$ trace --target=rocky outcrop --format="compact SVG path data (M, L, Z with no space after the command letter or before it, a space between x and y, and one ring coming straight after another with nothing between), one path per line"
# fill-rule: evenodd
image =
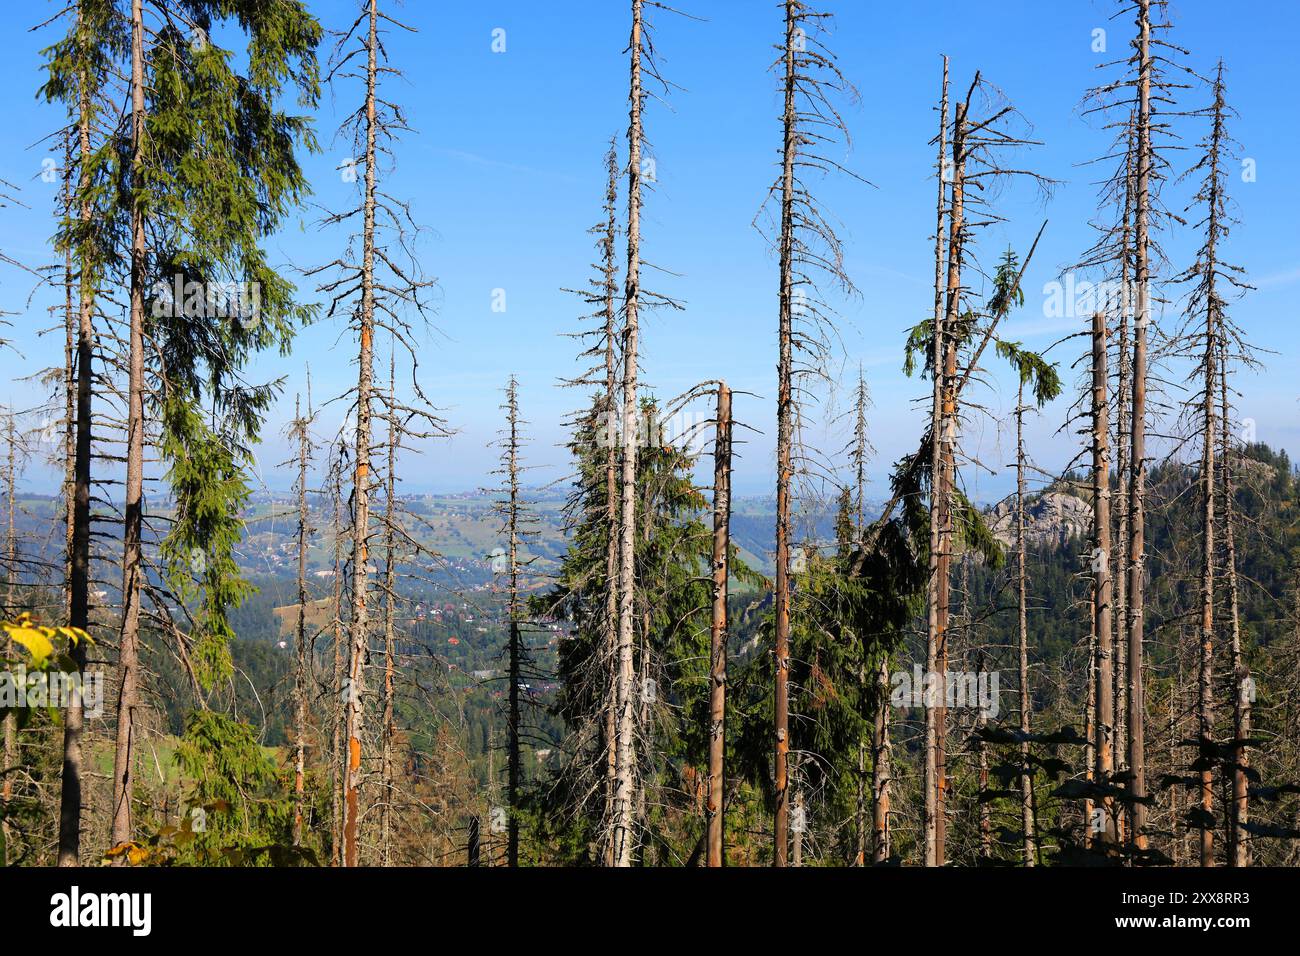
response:
M1089 502L1068 493L1050 491L1026 500L1026 537L1030 547L1043 545L1061 547L1074 537L1089 534L1092 521L1092 509ZM989 526L995 537L1006 547L1014 547L1016 530L1014 507L1012 501L1004 501L995 507L989 516Z

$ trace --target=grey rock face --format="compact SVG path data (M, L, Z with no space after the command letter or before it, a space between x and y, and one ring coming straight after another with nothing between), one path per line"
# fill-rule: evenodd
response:
M1030 546L1053 545L1061 548L1073 537L1085 535L1090 532L1092 520L1092 507L1087 501L1067 493L1052 491L1026 501L1026 539ZM991 513L990 527L995 537L1008 548L1014 547L1016 533L1014 508L1011 502L1007 501L999 504Z

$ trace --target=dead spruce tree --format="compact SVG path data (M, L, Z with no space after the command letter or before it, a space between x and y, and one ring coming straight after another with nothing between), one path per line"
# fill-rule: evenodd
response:
M791 520L792 486L801 452L797 424L809 380L824 377L824 363L834 332L832 311L823 298L820 285L827 282L845 295L856 292L844 269L841 242L811 191L810 177L836 172L852 174L825 152L839 141L849 146L848 130L835 102L842 98L856 99L856 92L840 71L835 56L826 45L830 16L799 0L785 0L784 36L774 68L779 71L783 102L780 171L764 205L776 203L776 248L778 256L778 374L776 476L775 628L773 865L787 866L789 839L789 697Z
M302 412L300 399L295 398L295 414L289 428L289 437L297 444L295 493L297 497L297 612L295 625L294 710L293 746L294 750L294 811L292 829L293 846L301 846L304 833L305 767L307 722L310 703L309 686L311 671L307 630L307 561L312 532L308 499L308 477L313 450L311 431L313 416L309 391L306 414Z
M326 479L326 487L331 509L331 531L333 558L331 578L333 582L331 631L332 659L332 679L326 691L331 728L330 774L331 790L331 840L332 862L334 866L342 866L343 842L342 835L344 780L343 728L346 711L344 696L345 651L347 646L347 617L343 582L347 532L343 487L346 480L346 450L349 440L342 430L333 440Z
M529 681L539 676L530 658L523 634L526 623L526 610L522 595L521 574L534 559L524 557L528 539L537 536L536 520L522 490L520 478L525 469L521 456L525 441L520 427L526 423L520 416L517 381L512 375L506 386L503 410L507 420L498 446L502 449L499 468L494 471L504 481L492 508L501 522L498 531L503 543L494 550L493 570L505 580L507 639L508 708L506 716L507 738L507 843L506 866L518 868L520 859L520 829L522 776L523 706L521 695Z
M1245 773L1241 760L1245 750L1240 689L1234 691L1232 742L1223 760L1216 734L1215 700L1217 689L1214 649L1223 625L1218 618L1220 573L1235 575L1235 544L1221 548L1216 535L1227 528L1231 515L1216 513L1216 507L1232 508L1230 465L1219 457L1231 451L1224 436L1232 434L1226 420L1222 422L1230 363L1252 362L1251 350L1227 311L1227 295L1247 290L1242 269L1223 260L1223 248L1234 222L1227 193L1227 163L1234 158L1234 145L1225 124L1232 111L1226 102L1221 61L1212 82L1212 103L1191 115L1208 119L1211 128L1197 144L1202 156L1186 175L1202 175L1202 181L1188 209L1204 209L1197 225L1204 233L1194 264L1174 281L1192 283L1186 302L1184 325L1177 338L1180 352L1196 363L1189 378L1193 393L1184 408L1200 444L1199 485L1201 552L1196 664L1196 759L1194 764L1196 807L1187 817L1199 834L1199 863L1204 867L1216 865L1213 768L1221 765L1230 775L1233 798L1226 811L1229 863L1243 865L1236 851L1245 844L1235 822L1239 802L1246 800ZM1232 615L1230 620L1231 688L1240 684L1242 663L1235 579L1229 593Z
M1096 714L1092 733L1092 758L1094 762L1094 780L1102 790L1113 787L1116 773L1115 704L1113 607L1114 591L1111 564L1113 549L1111 535L1111 476L1109 402L1109 355L1107 315L1099 309L1092 317L1092 393L1091 406L1093 523L1092 586L1092 625L1096 641L1095 654L1089 669ZM1099 836L1104 843L1116 843L1118 832L1117 804L1113 797L1103 796L1100 806L1104 816L1098 829L1090 817L1086 823L1090 837Z
M1029 170L1002 166L1001 153L1037 143L1013 129L1024 122L1013 106L1002 103L977 71L964 97L956 101L947 133L948 155L941 160L938 173L947 202L939 202L946 215L946 241L936 239L936 261L942 263L943 287L936 295L935 317L913 328L907 347L907 371L913 370L915 353L924 354L927 373L939 382L933 390L930 427L923 443L924 460L929 463L931 567L927 596L927 673L942 675L947 671L947 634L951 600L951 565L959 520L969 526L980 518L956 491L962 406L961 395L970 379L981 371L979 362L990 341L995 341L998 326L1020 294L1020 281L1037 245L1037 237L1022 265L1005 273L984 314L965 303L968 293L963 272L975 262L972 244L977 230L1000 220L983 197L1002 180L1027 178L1046 191L1052 181ZM926 865L939 866L945 863L947 695L945 690L926 706L924 857ZM972 102L977 92L991 101L985 116L972 115ZM917 469L921 459L913 459L910 468Z
M1030 743L1032 706L1029 661L1029 583L1026 517L1027 495L1027 470L1032 467L1025 443L1024 414L1034 408L1040 409L1060 394L1061 384L1056 369L1039 354L1025 350L1017 343L999 340L997 352L1010 362L1017 375L1017 400L1015 412L1016 448L1015 534L1017 623L1018 693L1021 770L1020 777L1021 841L1023 866L1033 866L1039 861L1038 826ZM1008 251L995 278L996 293L992 308L993 314L1004 313L1010 308L997 300L1004 290L1015 289L1010 294L1012 301L1022 305L1023 296L1018 283L1018 265L1012 252ZM1032 390L1034 402L1032 406L1026 402L1026 388Z
M609 856L610 866L631 867L634 849L633 817L636 800L636 772L634 676L634 627L636 495L638 406L637 402L640 292L642 177L641 159L644 137L642 118L645 101L642 78L643 58L648 46L644 38L644 0L632 0L631 12L628 150L628 185L627 248L624 300L624 318L620 350L623 362L622 397L620 424L621 472L620 476L618 609L617 674L614 698L616 707L614 793Z
M1218 456L1221 470L1222 520L1224 548L1223 569L1228 591L1228 621L1233 724L1232 741L1227 763L1231 778L1231 795L1226 807L1227 864L1236 867L1250 866L1252 862L1249 799L1251 709L1255 695L1254 682L1244 656L1241 628L1240 591L1236 537L1237 526L1235 469L1243 460L1232 430L1233 412L1229 382L1230 368L1226 336L1221 336L1222 353L1219 359L1220 406L1219 413L1221 443Z
M1129 551L1125 561L1128 573L1127 595L1128 725L1131 813L1131 838L1136 849L1146 849L1145 689L1144 685L1145 513L1148 335L1152 313L1150 288L1151 253L1149 240L1152 166L1151 128L1152 124L1151 83L1152 66L1150 0L1140 0L1136 3L1138 36L1134 45L1137 62L1136 159L1134 218L1136 305L1133 360L1129 464Z
M607 439L605 461L606 550L605 557L605 653L607 661L604 671L608 676L604 697L606 766L604 819L609 825L615 818L617 782L617 682L619 626L620 542L618 522L621 513L618 441ZM600 283L603 324L602 340L605 380L603 408L610 438L614 435L614 424L617 413L618 379L621 358L618 353L617 320L617 266L615 246L617 233L617 151L612 140L607 159L608 180L603 231L598 241L603 257ZM606 839L606 864L613 864L613 840Z
M1252 865L1249 801L1250 787L1251 706L1254 698L1254 683L1245 657L1242 636L1237 545L1236 471L1244 461L1234 435L1231 377L1239 367L1258 368L1256 354L1237 325L1228 319L1225 311L1220 317L1218 362L1220 401L1219 411L1220 443L1217 456L1220 466L1221 521L1223 548L1221 569L1228 593L1227 607L1229 692L1232 700L1232 739L1223 764L1231 782L1225 808L1226 855L1228 866L1241 867ZM1222 61L1215 75L1212 115L1219 130L1218 145L1229 142L1224 126L1226 117L1236 115L1226 103ZM1251 288L1242 281L1244 270L1224 264L1227 284L1242 293ZM1218 217L1220 228L1225 218L1236 223L1226 212L1226 175L1219 164L1220 186L1215 194L1225 205ZM1233 151L1223 150L1230 158L1237 158Z
M596 391L589 404L575 412L570 423L582 440L595 442L592 451L601 458L599 476L584 477L583 449L577 448L579 467L574 490L565 503L566 530L577 536L592 531L602 549L602 574L596 588L587 576L557 590L545 607L546 614L563 613L576 620L587 612L571 610L594 590L601 645L575 669L562 664L570 691L566 691L565 719L577 728L570 738L576 747L563 765L580 811L601 820L596 829L603 864L612 864L617 752L618 615L620 479L619 406L620 368L619 349L618 180L620 175L616 139L612 137L604 159L606 178L601 219L588 230L599 257L584 288L564 290L577 296L590 311L581 317L584 327L570 335L583 344L577 360L585 366L576 376L562 380L561 385ZM598 812L592 807L597 792L601 803ZM587 487L588 482L599 480L600 488Z
M732 439L732 392L725 382L719 382L717 390L714 454L712 581L712 602L710 640L709 764L706 796L707 866L722 867L725 861L725 776L728 613L728 589L730 546Z
M612 140L606 158L607 180L604 221L599 227L597 245L602 256L599 279L593 281L593 294L599 289L597 303L603 323L596 348L603 361L604 383L602 411L606 425L605 472L606 551L605 556L605 672L608 676L604 695L605 767L605 821L614 820L617 764L616 738L619 601L618 596L620 544L617 529L619 510L619 465L618 442L609 439L615 434L619 363L617 329L617 289L618 269L616 256L618 180L618 168L616 143ZM612 862L613 841L606 841L606 864Z
M1114 780L1110 785L1128 781L1128 597L1130 540L1129 495L1131 473L1132 333L1134 328L1135 218L1137 170L1137 136L1136 109L1125 114L1106 117L1105 128L1114 134L1112 154L1092 162L1118 161L1116 167L1100 185L1101 218L1092 224L1099 237L1075 268L1079 270L1096 270L1100 278L1090 298L1081 297L1085 306L1089 304L1108 315L1107 339L1111 346L1115 385L1111 405L1115 408L1111 459L1115 467L1112 507L1114 526L1109 549L1104 557L1112 584L1112 691L1113 721L1111 757ZM1130 800L1114 801L1116 837L1126 835ZM1106 102L1115 90L1103 87L1088 94L1102 101L1085 112L1116 112ZM1152 249L1157 248L1153 238L1148 238Z
M996 336L995 352L1015 371L1017 382L1015 417L1015 489L1012 516L1016 560L1015 579L1017 619L1020 815L1021 860L1025 867L1039 863L1038 821L1033 781L1034 765L1030 749L1033 698L1030 685L1028 634L1029 598L1028 544L1026 522L1028 470L1038 470L1029 457L1024 434L1025 413L1041 409L1060 395L1061 383L1056 366L1039 353L1024 348L1021 343ZM992 277L992 293L983 311L989 316L988 330L995 332L998 321L1025 302L1021 282L1024 270L1013 250L1007 249ZM980 538L979 518L963 503L962 549L967 552ZM964 620L969 631L974 619L969 607L969 555L962 554ZM944 708L940 706L936 743L942 755ZM939 673L946 675L946 646L940 644ZM967 324L980 321L980 313L972 309L962 318ZM954 325L959 337L958 344L970 334L959 325ZM955 436L956 428L948 425L949 433ZM1028 402L1027 391L1032 395L1033 403ZM942 768L942 762L936 759L936 768ZM967 645L973 644L968 634Z
M1033 866L1036 861L1037 824L1035 818L1033 776L1028 737L1031 731L1032 700L1029 681L1028 628L1028 583L1026 521L1026 451L1024 439L1025 387L1026 375L1023 371L1019 377L1015 415L1016 425L1016 453L1015 532L1016 566L1019 731L1027 738L1020 744L1021 758L1020 787L1022 859L1025 866Z
M5 577L4 620L12 620L19 611L17 585L20 560L15 522L17 502L16 487L20 440L15 411L11 408L4 413L3 437L7 446L4 476L4 487L7 499L4 559ZM21 769L18 760L18 714L16 709L7 709L3 715L3 763L0 768L4 780L0 786L0 818L3 822L4 863L8 864L15 833L9 819L10 807L14 792L14 781ZM14 643L11 638L6 638L5 659L13 659L15 655Z
M1114 598L1112 633L1114 638L1113 701L1115 727L1113 735L1113 767L1117 780L1127 779L1128 759L1127 729L1128 725L1128 690L1126 625L1128 599L1127 594L1130 527L1128 490L1131 472L1129 465L1130 450L1131 352L1129 347L1132 321L1132 301L1129 295L1133 267L1132 230L1136 172L1135 153L1136 146L1135 125L1131 119L1125 126L1125 161L1121 168L1123 184L1118 246L1120 293L1118 303L1112 309L1117 330L1114 365L1116 369L1114 444L1115 480L1114 509L1116 513L1115 534L1110 553ZM1127 805L1117 804L1116 837L1124 840L1129 813Z
M343 735L346 739L346 761L343 774L343 866L358 866L366 693L366 674L371 636L371 540L376 530L371 513L371 497L381 481L372 465L375 411L393 421L400 411L386 407L384 394L374 383L374 337L377 330L386 331L406 357L414 399L406 413L422 419L430 432L443 429L420 385L415 334L409 314L426 323L430 309L424 295L434 281L425 278L412 252L415 228L409 206L381 188L380 178L391 170L396 136L409 129L401 105L380 95L380 79L401 74L388 63L382 36L389 27L414 33L414 29L380 11L378 0L364 0L355 21L337 36L327 76L329 83L350 79L364 87L363 101L342 123L339 134L351 143L353 154L339 166L344 182L361 182L356 205L325 217L324 226L346 225L352 232L344 255L308 272L309 276L326 275L318 289L328 296L327 316L346 314L358 336L358 383L347 395L355 420L350 501L352 538L348 568L350 585Z
M889 787L887 762L888 742L888 654L883 655L877 667L872 670L868 640L860 639L860 656L858 664L858 682L864 689L870 680L875 683L875 712L870 723L872 739L860 738L858 748L855 787L855 865L865 866L868 841L868 829L872 832L871 843L879 850L887 844ZM870 393L860 364L851 410L853 434L846 448L853 481L852 498L853 546L862 549L865 530L865 493L868 463L874 451L869 440L867 414L871 404ZM871 752L872 766L869 779L866 764L868 748ZM872 823L869 829L867 820L868 803L872 808Z
M632 0L629 46L629 108L627 173L628 181L626 236L627 240L622 327L619 350L622 363L620 426L620 500L618 526L618 623L615 741L614 804L610 827L609 865L620 867L632 866L638 840L634 821L641 798L639 790L637 737L639 710L636 689L636 579L637 463L641 416L638 394L640 311L649 304L681 308L675 301L642 288L641 216L644 193L654 183L653 166L642 161L646 141L643 123L644 106L651 95L645 88L646 76L667 91L671 88L658 69L646 7L676 12L655 0Z
M892 754L889 693L890 653L880 653L873 669L863 639L862 658L859 678L864 687L869 680L874 683L875 703L871 723L870 754L871 851L873 864L885 863L891 856L890 812L892 789ZM870 393L860 367L853 411L854 433L851 445L850 459L854 480L853 500L855 547L861 551L866 547L868 531L865 508L866 468L874 449L868 435L867 412L871 405ZM857 864L866 866L865 820L859 793ZM864 775L863 756L859 753L859 776Z
M1148 363L1148 330L1152 315L1150 289L1151 262L1149 241L1152 161L1151 132L1151 76L1152 70L1150 0L1139 0L1137 7L1138 37L1134 47L1138 65L1136 125L1137 134L1134 215L1136 304L1129 460L1129 551L1126 561L1128 573L1127 638L1129 718L1128 723L1132 841L1137 849L1146 849L1146 788L1144 743L1145 697L1143 666L1144 657L1145 543L1146 410Z
M1148 849L1146 824L1148 804L1145 755L1144 612L1146 597L1146 479L1150 334L1153 323L1153 276L1160 254L1153 233L1163 218L1172 218L1159 204L1160 187L1169 170L1158 143L1174 136L1165 115L1174 112L1174 93L1181 87L1170 80L1171 71L1184 69L1171 56L1185 52L1163 38L1170 26L1165 16L1166 0L1120 0L1120 10L1134 15L1135 34L1131 42L1132 54L1117 63L1125 70L1121 78L1089 91L1087 112L1106 115L1111 129L1123 129L1132 122L1132 147L1118 150L1124 157L1124 171L1111 180L1132 189L1120 229L1122 264L1127 264L1130 213L1133 295L1124 290L1124 303L1133 302L1131 394L1126 394L1128 434L1126 457L1127 472L1120 479L1128 494L1123 518L1127 523L1124 594L1127 716L1125 722L1128 794L1125 801L1130 815L1127 838L1140 854Z
M940 371L944 366L948 338L944 300L944 264L946 249L945 218L952 215L946 194L950 177L947 154L949 103L949 62L946 55L943 59L943 76L940 105L940 130L937 137L938 155L935 174L938 190L936 211L934 304L930 362L932 385L932 401L930 413L929 470L930 505L929 512L926 663L927 673L934 674L938 667L940 635L940 603L939 592L942 521L938 490L942 487L943 448L940 439L946 428L945 409L947 379ZM926 706L924 716L924 777L923 822L924 856L926 865L937 865L937 827L941 808L937 759L939 745L938 708Z

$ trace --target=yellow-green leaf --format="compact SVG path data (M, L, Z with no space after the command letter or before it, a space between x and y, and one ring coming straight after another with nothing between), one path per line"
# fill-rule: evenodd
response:
M5 630L12 639L26 648L31 655L36 666L42 666L54 650L53 645L47 636L40 630L28 627L6 625Z

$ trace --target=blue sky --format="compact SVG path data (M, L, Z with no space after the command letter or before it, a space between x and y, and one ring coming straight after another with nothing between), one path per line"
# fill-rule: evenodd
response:
M390 60L406 77L387 81L386 95L402 102L416 131L403 138L387 189L410 200L425 233L418 248L426 271L439 278L438 315L421 353L423 386L458 433L404 466L408 490L459 490L488 484L502 385L517 374L539 480L560 476L567 466L561 422L580 397L555 383L576 370L571 339L580 305L560 289L585 283L594 254L586 230L599 217L605 144L626 125L627 3L613 1L453 3L410 1L393 12L420 31L388 37ZM1096 66L1123 53L1131 24L1109 0L872 3L825 0L836 16L832 44L862 99L845 113L855 139L845 161L874 186L839 179L820 184L820 199L842 224L848 268L862 295L840 305L846 384L861 363L875 397L873 492L880 492L890 463L915 444L925 383L901 374L904 332L928 312L932 294L933 136L941 52L950 55L955 87L980 68L1021 109L1044 144L1025 160L1062 184L1046 205L1027 189L1012 189L997 206L1009 220L981 238L982 259L991 263L1009 243L1023 253L1044 218L1051 222L1025 281L1026 303L1006 333L1040 349L1061 337L1064 327L1043 317L1043 287L1091 244L1097 169L1078 165L1106 151L1110 137L1078 114L1082 93L1102 78ZM666 75L681 87L645 118L659 181L644 210L645 257L676 275L652 276L648 284L686 303L686 311L651 316L643 333L645 379L666 397L718 376L759 397L738 397L736 415L757 429L736 468L738 493L770 489L775 382L776 269L763 240L750 225L776 169L780 102L770 64L783 25L779 5L769 0L683 0L702 22L656 13L657 42ZM1290 72L1300 8L1290 2L1227 5L1209 0L1172 3L1176 39L1203 73L1225 59L1231 101L1241 115L1231 129L1258 170L1256 182L1231 181L1241 221L1228 250L1259 288L1233 309L1237 320L1268 355L1266 373L1242 378L1241 414L1255 421L1259 440L1300 453L1300 330L1293 301L1300 288L1300 183L1288 162L1299 150ZM0 249L27 263L47 262L54 187L38 177L49 148L39 142L60 120L35 99L41 50L51 33L9 32L0 71L9 100L0 175L21 186L27 208L0 209ZM254 374L291 379L285 401L267 428L263 478L274 489L292 480L269 465L287 457L279 432L308 366L318 400L356 381L350 343L335 325L302 331L291 358L259 358ZM61 359L61 336L39 338L51 299L12 269L0 273L0 304L15 327L3 332L22 353L0 356L5 378L0 402L27 408L40 389L19 379ZM994 500L1009 490L1007 414L1015 400L1010 377L997 375L976 398L1001 418L971 427L965 441L992 472L968 468L966 480L979 499ZM326 92L318 115L324 153L304 159L317 203L338 208L351 190L335 168L348 154L331 132L361 92L346 84ZM318 213L307 209L269 243L274 261L303 267L332 258L345 238L316 228ZM1078 453L1074 436L1062 430L1070 394L1030 428L1040 465L1057 469ZM328 29L346 25L356 5L332 0L310 4ZM1188 264L1196 238L1183 233L1164 240L1176 267ZM807 437L827 450L841 447L844 437L814 422ZM1071 388L1076 343L1058 349ZM1208 91L1196 87L1181 94L1187 107L1203 106ZM1095 28L1107 29L1107 54L1092 51ZM1166 200L1180 209L1191 188L1173 187ZM506 53L491 52L495 28L505 29ZM493 289L506 290L506 312L492 311ZM1202 131L1191 119L1179 127L1190 144ZM47 480L34 468L27 483L37 489ZM320 431L338 428L327 410ZM32 9L33 23L55 10Z

